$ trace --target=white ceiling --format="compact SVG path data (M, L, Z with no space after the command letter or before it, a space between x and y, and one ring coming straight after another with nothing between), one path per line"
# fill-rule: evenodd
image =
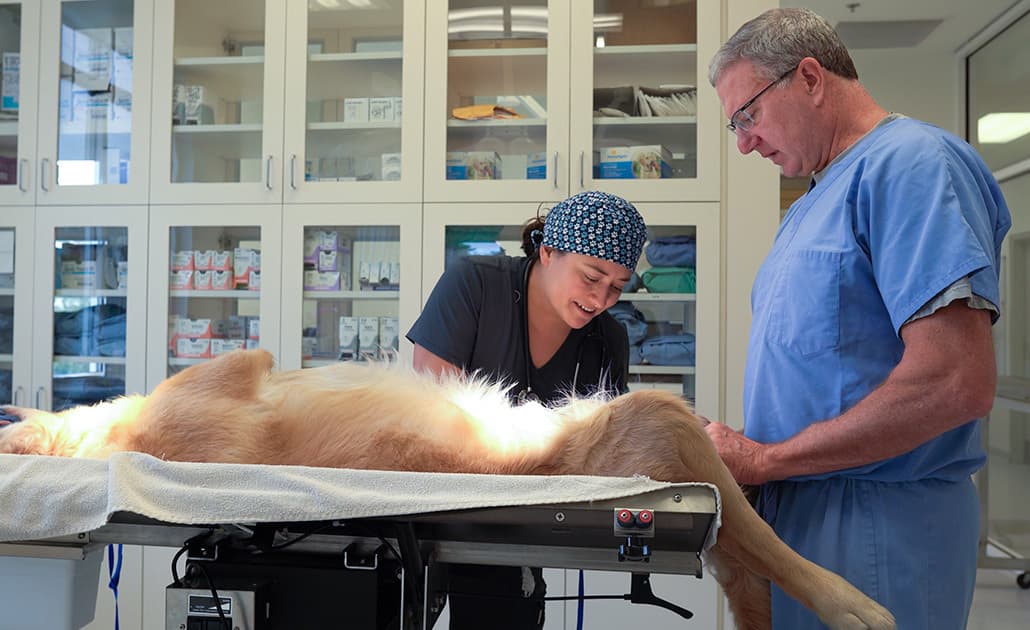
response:
M941 24L928 35L914 50L921 52L953 53L1000 14L1014 4L1016 0L810 0L803 2L781 1L780 7L807 7L825 17L834 25L842 21L942 20ZM852 11L846 5L855 3L859 5Z

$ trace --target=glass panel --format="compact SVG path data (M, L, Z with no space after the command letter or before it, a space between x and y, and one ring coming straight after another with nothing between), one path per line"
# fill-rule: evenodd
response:
M261 284L260 227L175 227L170 230L170 265L168 326L169 376L188 366L236 349L259 347L260 336L259 300Z
M999 396L988 424L988 513L989 535L993 542L1025 558L1030 558L1030 289L1030 173L1003 183L1002 190L1012 213L1013 225L1008 237L1008 253L1003 271L1003 317L995 328L1000 337L997 344L1000 361Z
M691 400L695 399L696 313L696 260L697 256L696 229L689 226L666 226L649 224L648 238L634 277L624 290L623 297L610 311L625 327L630 341L630 389L664 389L678 393Z
M125 394L126 342L126 299L128 267L128 230L124 227L63 227L55 229L55 289L53 301L54 324L53 339L53 411L79 405L87 405Z
M448 18L447 151L445 177L449 179L547 179L547 89L548 3L544 0L485 0L451 0Z
M11 228L0 228L0 404L14 404L12 387L13 369L14 303L15 299L15 230ZM25 400L19 400L19 404L27 404Z
M403 3L323 2L309 0L305 181L400 180L401 150Z
M262 182L262 145L265 5L263 0L177 0L175 14L171 182Z
M594 0L594 67L593 120L594 178L605 179L645 178L695 178L697 173L696 90L699 80L696 29L697 13L696 0L670 0L663 2L648 0Z
M18 127L20 98L19 91L20 63L21 5L17 4L0 5L0 63L2 63L2 88L0 88L0 186L17 185L18 169Z
M970 141L991 168L996 170L1030 157L1030 61L1030 49L1025 45L1030 39L1030 13L1014 23L967 59L968 92L969 106L968 133Z
M650 254L641 257L636 276L627 286L622 299L609 311L626 327L630 342L630 389L667 389L693 400L694 394L696 311L696 231L694 227L674 226L649 226L645 252ZM446 226L445 235L445 265L449 266L462 257L472 255L499 255L522 256L522 226L474 225Z
M133 45L133 0L68 0L61 3L61 56L59 98L57 184L63 186L85 186L103 184L125 184L128 180L128 166L131 155Z
M310 367L343 360L366 360L395 359L399 347L400 229L396 226L366 226L358 227L310 226L305 228L302 327L303 367Z

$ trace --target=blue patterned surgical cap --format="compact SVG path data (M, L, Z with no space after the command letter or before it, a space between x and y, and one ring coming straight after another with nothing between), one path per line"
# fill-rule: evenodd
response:
M575 195L555 205L546 216L542 245L549 246L561 251L582 254L614 262L634 272L646 239L646 226L640 214L632 204L621 198L605 192L587 191Z

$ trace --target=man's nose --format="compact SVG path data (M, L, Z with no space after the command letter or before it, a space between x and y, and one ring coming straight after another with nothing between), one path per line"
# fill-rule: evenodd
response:
M736 134L737 147L740 152L745 155L753 151L757 143L757 139L752 134L738 130Z

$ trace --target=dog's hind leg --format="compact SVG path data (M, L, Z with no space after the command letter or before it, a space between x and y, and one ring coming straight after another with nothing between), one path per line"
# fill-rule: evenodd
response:
M713 483L720 491L724 523L718 534L717 548L736 559L749 570L774 582L788 594L813 611L833 630L894 630L895 624L890 613L839 576L805 559L789 548L755 512L715 450L700 421L681 398L665 392L643 391L622 396L612 401L601 413L610 415L605 423L602 416L587 429L569 438L588 442L566 450L566 454L579 451L585 455L578 464L587 474L622 475L645 474L655 479L675 482L698 481ZM726 591L730 597L736 596L732 584ZM738 623L761 621L737 618ZM744 602L736 602L740 610L746 610Z

